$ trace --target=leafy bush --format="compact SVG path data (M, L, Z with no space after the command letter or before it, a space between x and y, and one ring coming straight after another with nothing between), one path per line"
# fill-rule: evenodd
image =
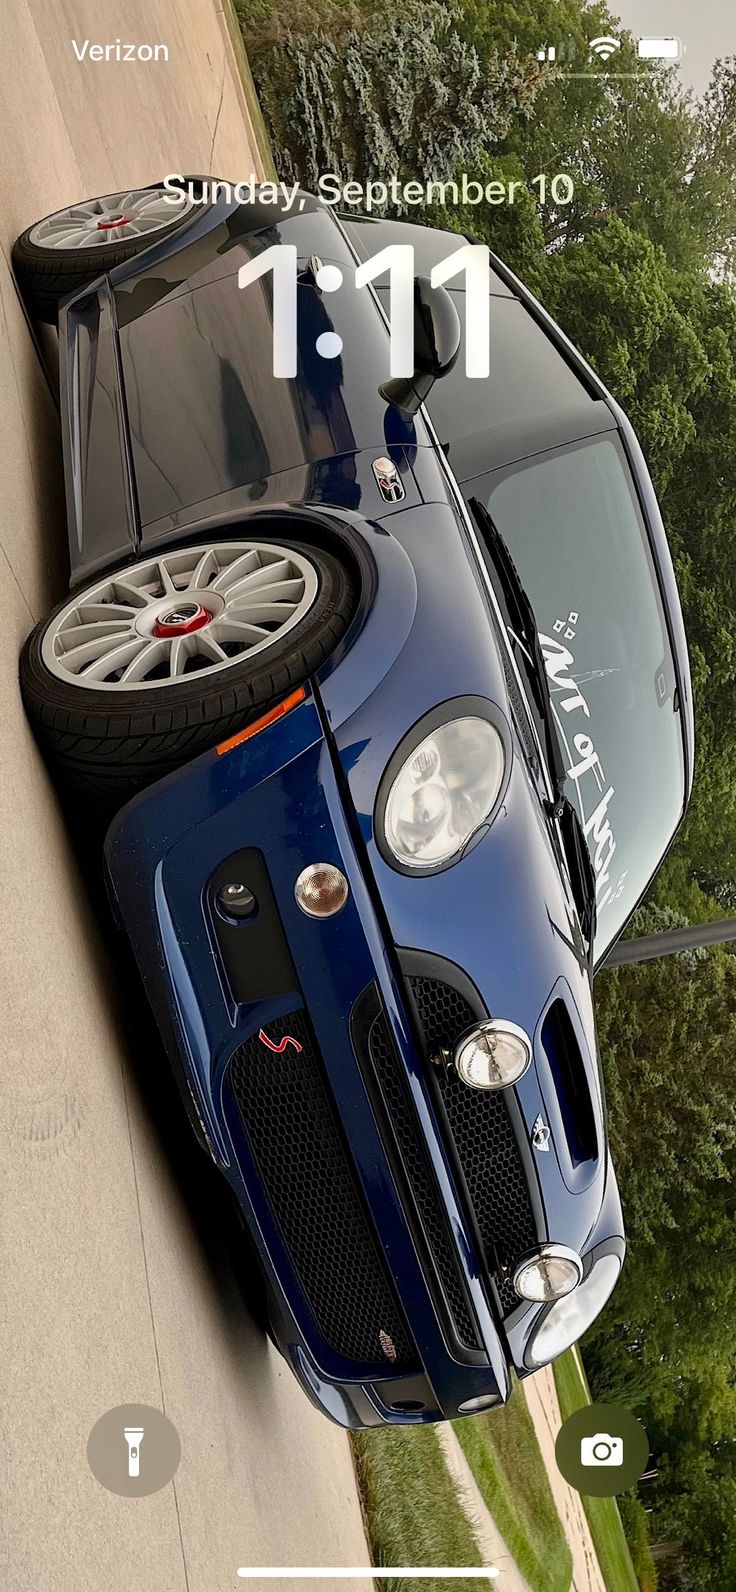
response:
M323 171L363 183L396 175L401 183L451 180L459 168L478 165L487 149L508 132L513 117L528 114L543 78L538 62L511 51L506 58L494 57L481 64L477 51L460 36L446 7L434 0L410 0L400 9L383 0L366 17L334 6L308 35L294 31L251 51L253 70L281 178L315 187Z
M656 1592L658 1581L657 1571L649 1543L648 1522L646 1510L636 1495L631 1493L618 1496L618 1507L641 1592Z
M251 59L265 46L277 43L290 36L311 36L320 27L337 32L354 24L368 5L365 0L361 8L360 0L233 0Z

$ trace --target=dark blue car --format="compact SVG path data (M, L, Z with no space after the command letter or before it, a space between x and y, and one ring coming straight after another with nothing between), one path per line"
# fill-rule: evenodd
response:
M693 721L685 635L667 542L643 457L627 419L550 318L500 260L490 257L490 376L472 380L458 351L466 297L457 281L431 287L432 268L469 240L409 225L340 214L303 194L295 207L169 196L159 187L80 204L31 228L16 245L15 266L32 310L59 326L62 424L72 569L70 597L28 639L20 666L24 699L40 743L72 800L114 805L105 851L112 905L129 938L197 1136L232 1188L267 1278L271 1333L312 1401L347 1427L442 1419L504 1402L512 1365L521 1377L558 1355L587 1329L614 1288L625 1254L622 1209L609 1153L591 979L648 886L682 818L693 774ZM356 268L396 242L414 245L415 372L389 380L389 287L355 286ZM287 244L297 268L294 374L273 375L274 282L258 255Z

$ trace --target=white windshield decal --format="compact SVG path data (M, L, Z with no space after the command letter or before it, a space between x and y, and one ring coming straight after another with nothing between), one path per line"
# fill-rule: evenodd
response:
M581 714L587 722L591 720L590 707L581 688L580 677L575 676L575 657L566 644L575 640L580 615L572 610L565 620L556 619L552 627L556 635L550 636L540 632L539 637L550 685L555 716L566 759L567 775L575 783L581 819L596 874L596 895L598 911L617 899L623 891L627 870L612 880L611 872L617 844L607 811L614 795L614 786L608 783L591 734L585 729L575 729L576 720L570 715ZM584 678L602 677L615 671L602 670ZM586 811L591 800L595 802L591 812Z

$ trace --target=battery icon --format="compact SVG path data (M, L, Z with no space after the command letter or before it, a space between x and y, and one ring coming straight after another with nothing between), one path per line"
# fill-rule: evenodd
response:
M682 52L682 43L680 39L675 37L646 37L638 39L637 48L638 58L646 60L678 60Z

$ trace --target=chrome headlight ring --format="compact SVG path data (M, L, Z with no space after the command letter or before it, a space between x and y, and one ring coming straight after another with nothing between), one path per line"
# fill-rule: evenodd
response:
M458 863L486 833L503 803L511 774L512 746L508 723L499 708L485 697L467 696L448 699L422 717L399 743L381 777L374 815L374 834L380 853L394 870L417 878L438 873Z
M617 1285L625 1257L625 1240L621 1237L615 1237L604 1241L582 1258L583 1276L577 1287L568 1294L545 1304L536 1316L533 1329L524 1349L524 1363L532 1371L550 1363L580 1339L598 1317Z

